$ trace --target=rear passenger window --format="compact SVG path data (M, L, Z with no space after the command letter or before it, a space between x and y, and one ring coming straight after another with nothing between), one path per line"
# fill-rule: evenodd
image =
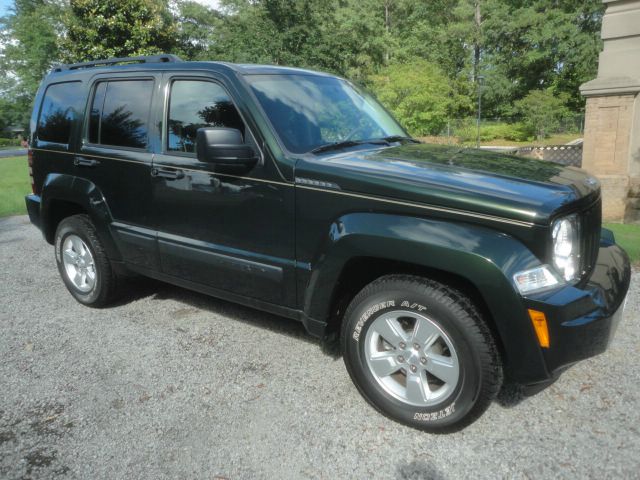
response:
M37 125L37 139L40 141L51 142L68 145L70 141L72 127L73 123L78 117L83 108L84 98L79 94L80 90L80 82L67 82L49 85L46 90L44 96Z
M153 80L125 80L98 83L95 89L89 119L89 142L96 144L145 149L148 144L148 124L153 86Z
M199 128L208 127L225 127L239 129L244 136L244 124L235 106L226 92L220 85L211 82L192 80L179 80L173 82L170 96L168 126L168 141L167 150L174 151L192 153L196 151L196 133Z

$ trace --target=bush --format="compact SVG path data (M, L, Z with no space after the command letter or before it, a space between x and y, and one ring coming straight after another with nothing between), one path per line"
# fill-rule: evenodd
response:
M522 99L516 102L516 111L522 115L526 129L539 140L543 139L560 126L562 120L568 116L570 112L566 106L567 96L556 96L549 90L532 90Z
M0 147L16 146L20 147L21 143L20 139L8 138L0 138Z
M532 136L523 123L517 122L512 124L505 123L481 124L480 133L480 142L487 142L499 139L514 141L528 141ZM452 133L463 143L475 142L477 137L477 119L469 118L463 121Z

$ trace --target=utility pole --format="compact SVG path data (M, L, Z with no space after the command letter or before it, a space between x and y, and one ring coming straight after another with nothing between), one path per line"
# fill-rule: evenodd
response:
M477 75L478 100L478 104L477 127L477 131L476 148L480 148L480 138L481 116L481 108L482 88L482 84L485 76Z
M478 91L478 105L477 128L476 148L480 148L480 136L481 114L482 81L485 78L479 74L481 51L481 26L482 20L481 13L480 0L475 0L475 13L474 17L475 29L474 52L474 59L473 70L474 78Z

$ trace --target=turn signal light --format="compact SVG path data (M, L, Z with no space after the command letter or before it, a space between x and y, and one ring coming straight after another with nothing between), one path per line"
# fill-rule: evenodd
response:
M544 313L533 309L528 309L528 312L538 339L539 345L544 348L549 348L550 344L549 339L549 335L547 321L546 317Z

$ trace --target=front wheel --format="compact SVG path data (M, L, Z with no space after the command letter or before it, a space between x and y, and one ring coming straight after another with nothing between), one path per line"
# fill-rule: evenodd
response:
M354 298L346 311L341 335L344 360L349 374L365 399L386 416L413 427L434 433L456 431L471 423L485 411L499 390L502 380L502 368L493 337L475 305L462 293L441 283L419 277L406 275L391 275L380 278L366 287Z

